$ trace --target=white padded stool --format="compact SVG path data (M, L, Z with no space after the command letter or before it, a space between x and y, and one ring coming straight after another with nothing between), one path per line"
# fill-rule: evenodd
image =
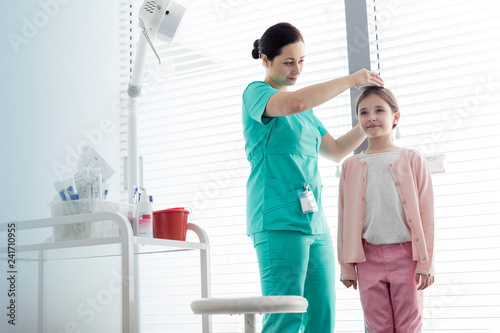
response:
M208 315L219 314L244 314L245 324L245 333L255 333L255 314L288 313L299 313L306 312L308 306L308 302L305 298L298 296L260 296L258 297L228 298L208 298L196 300L191 303L191 309L196 314Z

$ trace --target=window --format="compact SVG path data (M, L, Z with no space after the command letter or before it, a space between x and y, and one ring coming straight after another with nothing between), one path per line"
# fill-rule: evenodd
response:
M372 68L378 68L386 83L396 94L402 110L402 145L421 149L426 154L445 153L447 162L446 173L433 175L436 197L437 241L437 282L426 293L426 331L462 330L468 332L495 327L494 313L498 313L500 288L499 253L500 182L499 117L498 113L500 68L496 58L500 50L498 7L493 1L413 1L367 0ZM244 151L241 123L241 95L247 84L264 78L264 71L257 60L251 58L252 43L272 24L287 21L299 28L304 35L306 46L306 66L296 88L348 74L344 0L293 1L179 0L188 10L174 45L155 44L162 60L161 66L151 51L139 107L139 137L140 151L144 158L144 185L153 196L155 209L184 206L194 209L189 220L204 228L209 234L212 253L212 295L222 297L260 294L259 276L255 253L246 232L245 209L245 188L249 170ZM198 332L200 319L190 313L189 302L199 297L197 254L180 254L141 262L142 281L141 324L145 332L173 331ZM337 332L363 332L363 320L358 293L346 289L337 280ZM314 111L335 138L351 129L350 93L346 92ZM335 163L320 159L320 169L324 185L323 202L333 237L336 242L338 181ZM227 332L242 331L241 317L213 316L214 331ZM130 14L135 17L142 1L131 0ZM130 69L130 56L122 59L123 69ZM130 47L129 33L123 33L124 47ZM122 154L126 155L126 135L122 134ZM130 16L123 19L125 30L130 29ZM124 75L123 90L125 94L129 75Z

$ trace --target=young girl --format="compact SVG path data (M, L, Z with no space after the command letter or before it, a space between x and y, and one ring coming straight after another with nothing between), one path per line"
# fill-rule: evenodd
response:
M434 223L433 192L429 168L423 155L413 150L397 147L392 140L392 131L398 124L400 113L396 99L390 90L380 87L368 87L359 97L356 103L357 120L368 139L368 149L347 159L343 162L339 190L338 257L341 268L341 280L347 288L359 286L360 296L365 318L366 331L382 333L395 332L422 332L423 290L434 283Z

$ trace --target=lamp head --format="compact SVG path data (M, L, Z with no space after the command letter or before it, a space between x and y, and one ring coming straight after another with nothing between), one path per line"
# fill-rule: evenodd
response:
M186 8L175 2L170 0L145 0L139 12L139 16L141 27L143 25L149 37L154 41L155 38L167 43L172 43L173 39L181 24L184 15L186 11Z

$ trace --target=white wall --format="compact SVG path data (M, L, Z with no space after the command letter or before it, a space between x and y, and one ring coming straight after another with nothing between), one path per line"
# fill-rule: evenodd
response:
M23 0L23 1L0 1L0 187L0 226L2 222L50 217L48 205L56 193L53 184L59 177L73 176L72 164L76 163L77 153L85 141L92 141L97 151L119 172L119 154L117 116L114 107L118 94L118 1L86 0ZM120 332L119 297L113 298L103 312L91 319L76 312L89 299L103 293L115 270L119 272L119 264L109 261L96 268L89 259L70 262L62 261L46 264L46 307L47 332L92 332L98 326L109 332ZM0 259L2 278L0 285L2 310L0 332L36 332L38 268L36 261L17 260L16 289L17 315L16 326L7 324L6 310L8 285L6 280L7 254L3 253ZM111 180L111 200L118 201L119 181L116 173ZM51 304L58 304L56 296L71 301L59 309ZM6 244L5 230L0 227L0 248ZM18 242L23 243L32 236L22 236L18 232ZM50 229L41 233L50 236Z
M47 206L56 192L52 184L60 177L73 176L69 169L76 160L76 154L84 141L93 141L96 149L113 167L118 172L118 128L106 126L106 134L100 130L100 123L117 119L113 108L118 93L118 1L80 0L23 0L23 1L0 1L0 48L1 52L0 71L1 82L0 97L0 176L1 192L0 196L1 214L0 221L20 220L47 217L51 214ZM115 173L111 181L114 185L111 189L112 198L118 198L118 177ZM60 172L54 170L54 166L59 166Z

